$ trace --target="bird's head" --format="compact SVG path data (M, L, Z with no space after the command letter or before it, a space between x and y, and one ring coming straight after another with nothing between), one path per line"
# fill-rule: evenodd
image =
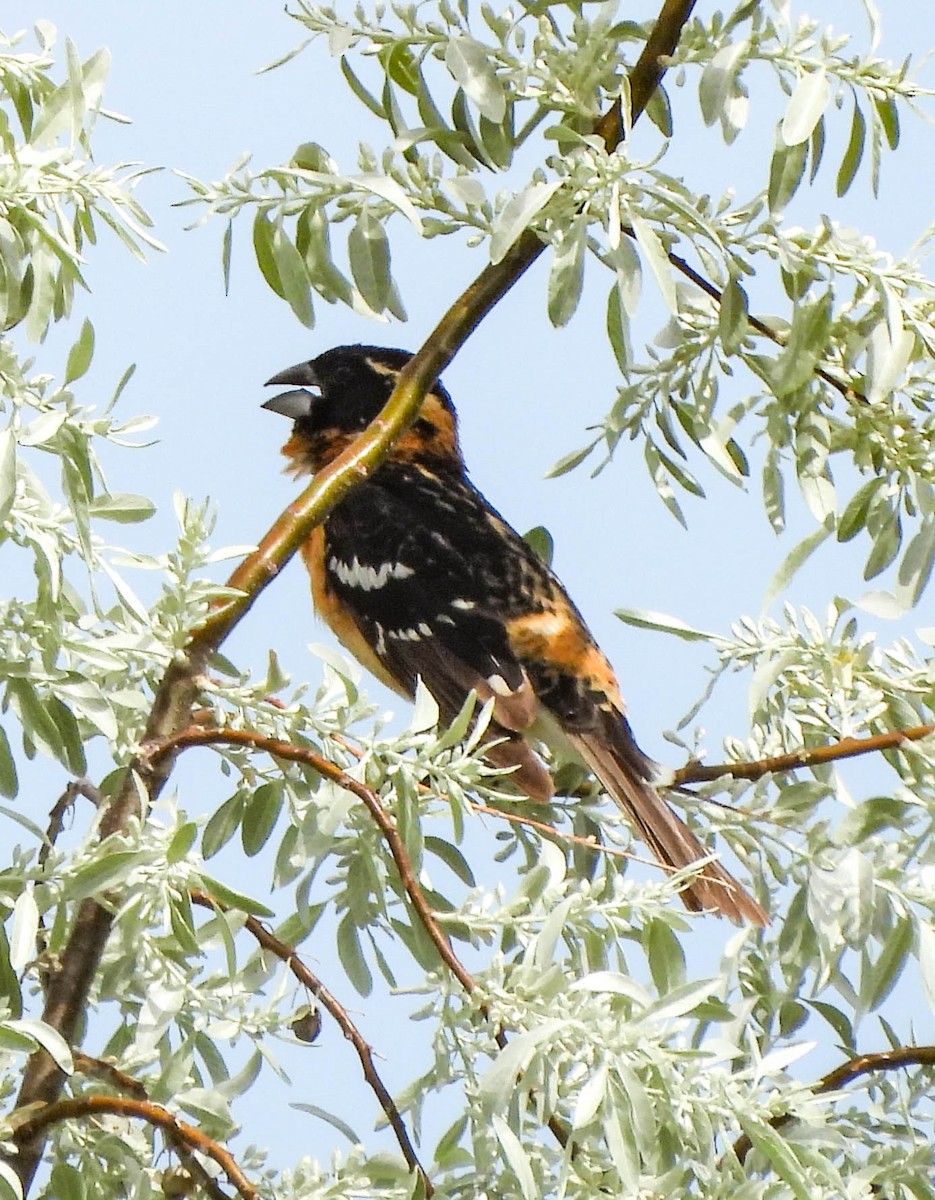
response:
M317 471L331 461L374 420L387 402L402 370L412 355L402 350L363 345L335 347L313 359L281 371L267 381L268 385L290 386L292 390L279 394L262 406L294 420L292 436L283 448L297 474ZM438 381L426 397L418 417L393 448L391 459L461 463L456 417L449 395Z

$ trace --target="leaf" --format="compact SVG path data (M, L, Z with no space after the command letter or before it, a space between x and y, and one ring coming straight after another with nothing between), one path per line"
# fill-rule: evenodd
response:
M15 495L16 481L16 442L13 432L9 427L0 431L0 523L5 522L11 513Z
M492 1126L503 1151L505 1159L516 1178L524 1200L539 1200L539 1190L536 1186L529 1158L519 1139L513 1131L499 1115L494 1114L491 1119Z
M314 327L314 313L311 300L311 293L308 275L303 258L280 224L276 223L272 230L271 247L283 297L302 324L309 328Z
M923 990L931 1011L935 1014L935 931L924 921L920 921L918 926L919 956Z
M895 927L885 938L881 952L876 962L871 964L869 957L864 957L861 970L860 993L861 1009L866 1012L876 1010L890 994L904 968L914 940L913 923L912 918L906 917L898 920Z
M386 113L385 109L379 100L365 88L351 67L346 56L341 56L341 70L353 93L375 116L382 120L386 121Z
M821 118L829 99L829 85L826 72L821 68L806 73L798 80L780 126L781 137L787 146L797 146L807 141Z
M699 81L699 100L704 123L710 126L720 119L726 103L733 93L736 79L748 49L748 41L738 40L720 48L705 67Z
M895 150L898 146L900 133L899 116L894 97L890 96L878 96L871 93L875 110L883 130L890 149Z
M63 1072L70 1075L74 1070L74 1066L71 1049L60 1033L42 1020L23 1018L4 1021L0 1027L26 1036L43 1048L48 1053Z
M704 1000L708 999L717 989L719 981L715 978L691 981L676 987L667 993L658 1001L645 1010L644 1019L661 1022L680 1017L688 1013Z
M565 232L561 242L555 248L548 283L548 314L552 325L559 328L568 323L577 308L582 290L584 270L584 256L587 243L587 219L582 216L577 218Z
M94 349L94 331L90 321L86 318L82 325L77 341L72 345L67 358L64 380L65 385L77 380L85 374L90 365Z
M842 197L849 190L857 173L863 156L866 136L866 122L855 95L850 137L838 171L836 186L837 196Z
M203 872L199 872L196 878L200 877L203 888L216 900L225 906L247 914L263 918L270 918L276 915L274 911L250 897L231 888L225 884Z
M284 800L283 787L277 782L268 782L259 786L247 800L241 824L241 838L244 851L248 857L253 857L263 848L272 833L282 809Z
M644 258L657 282L663 299L670 312L677 316L679 311L676 288L673 274L666 251L661 240L652 227L643 217L631 212L630 219L636 239Z
M495 264L501 261L515 242L531 223L533 219L543 208L561 185L560 180L549 183L537 182L533 183L510 199L494 220L492 227L490 243L490 262Z
M10 940L9 961L14 971L19 974L36 958L40 914L35 898L33 884L29 883L17 898L13 908L13 919Z
M202 853L206 859L213 857L233 836L240 825L247 802L246 795L239 790L220 806L207 821L202 838Z
M678 618L648 610L622 608L614 610L615 616L630 625L671 634L685 641L702 641L717 642L718 635L696 629Z
M660 995L666 995L684 983L686 978L686 965L684 952L672 929L663 921L651 918L644 927L642 934L642 944L654 983Z
M338 1117L315 1105L299 1102L292 1102L289 1106L294 1109L306 1112L324 1121L341 1133L355 1146L363 1144L361 1139L350 1126Z
M222 240L222 273L225 297L229 295L230 287L231 268L233 233L233 222L229 221L225 229Z
M543 526L537 526L523 533L523 539L534 551L539 558L548 566L552 564L554 549L554 541L548 529Z
M902 539L902 528L898 510L894 506L885 517L873 535L874 539L873 546L864 568L864 579L869 580L877 576L891 564L898 554Z
M103 520L109 520L123 524L135 524L149 519L155 512L155 505L147 496L129 493L106 493L91 500L89 508L91 516Z
M18 776L15 762L5 729L0 725L0 794L12 799L16 797L18 790Z
M910 542L900 563L897 575L896 598L907 609L915 605L918 601L930 578L935 560L935 519L930 517L924 521L916 534Z
M562 456L545 474L545 478L554 478L571 471L587 458L593 451L597 443L595 441L586 446Z
M339 958L350 982L361 996L368 996L372 989L372 976L361 949L358 932L350 914L346 914L338 926L336 941Z
M774 532L781 533L785 527L784 482L780 464L782 459L774 446L768 453L764 462L762 484L764 505L766 513Z
M865 527L867 514L878 491L887 483L883 476L875 476L860 487L848 503L837 522L837 541L842 542L850 541Z
M274 225L267 212L261 209L256 214L253 227L253 241L255 256L262 275L271 289L282 299L286 298L276 261L273 245Z
M788 146L778 137L771 162L768 189L768 200L770 212L775 215L782 213L794 195L803 177L808 155L808 147L806 142L793 146Z
M444 862L455 875L469 887L476 887L476 881L469 863L457 847L437 837L429 835L424 838L425 850L433 854Z
M741 347L748 331L748 298L746 292L735 278L731 278L722 293L719 311L719 335L726 354L733 355Z
M390 251L383 225L365 208L361 212L348 237L348 251L350 268L354 282L367 305L376 313L382 313L386 307L390 289Z
M765 612L777 597L785 591L792 579L801 567L814 552L829 536L832 531L830 524L820 528L798 543L786 556L768 583L764 596L762 607Z
M813 1193L803 1168L796 1157L790 1144L783 1135L760 1118L749 1112L738 1112L737 1116L743 1130L754 1149L760 1153L773 1168L778 1176L788 1184L797 1200L812 1200Z
M508 1100L514 1091L518 1075L527 1068L539 1044L565 1032L565 1022L561 1019L547 1020L528 1031L512 1038L504 1049L500 1050L492 1064L477 1083L477 1095L494 1111L505 1108Z
M445 54L445 63L450 73L485 118L497 124L503 121L506 110L506 97L504 89L489 58L487 48L469 37L457 36L449 40Z

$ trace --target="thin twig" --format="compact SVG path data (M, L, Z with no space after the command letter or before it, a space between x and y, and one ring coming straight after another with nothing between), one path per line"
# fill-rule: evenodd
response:
M729 775L735 778L754 781L770 774L790 771L868 754L901 748L904 744L922 740L935 733L935 725L930 724L890 732L860 739L851 737L823 746L804 749L756 761L718 764L707 766L693 761L674 773L674 786L710 781Z
M935 1067L935 1045L901 1047L889 1050L861 1055L845 1062L824 1076L811 1090L816 1094L822 1094L838 1090L856 1078L871 1073L899 1069L915 1065ZM749 1138L745 1133L734 1142L732 1150L739 1162L743 1163L752 1146ZM772 1119L769 1125L778 1129L796 1120L794 1113L785 1113Z
M723 292L716 286L698 272L683 258L669 251L667 257L670 264L689 279L719 305L723 302ZM814 374L841 394L844 399L864 405L868 404L867 397L845 380L840 379L823 368L817 366L812 369ZM786 347L787 339L761 319L748 312L746 319L750 327L782 348ZM629 227L622 227L630 237L635 239L635 232Z
M228 1150L198 1129L180 1120L165 1108L152 1102L124 1096L86 1096L86 1097L62 1100L44 1106L18 1122L12 1116L17 1141L24 1146L44 1134L49 1127L64 1120L91 1118L108 1115L140 1119L159 1128L215 1161L244 1200L260 1200L259 1194L243 1173Z
M408 1166L422 1176L424 1195L431 1197L434 1189L418 1158L398 1108L376 1070L371 1047L354 1024L345 1008L297 954L295 948L278 938L254 917L248 916L245 921L245 927L262 947L272 953L284 963L299 982L310 991L333 1018L345 1037L354 1047L360 1061L365 1080L374 1093L393 1131ZM227 906L206 892L192 889L189 894L193 904L221 912L229 911Z

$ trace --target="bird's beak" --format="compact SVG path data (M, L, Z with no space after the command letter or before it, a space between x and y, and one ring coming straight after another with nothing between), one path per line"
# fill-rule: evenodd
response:
M310 362L305 362L286 369L267 380L267 385L293 385L293 389L274 397L263 404L263 408L293 420L309 416L316 397L313 393L303 389L307 387L318 387L318 379Z

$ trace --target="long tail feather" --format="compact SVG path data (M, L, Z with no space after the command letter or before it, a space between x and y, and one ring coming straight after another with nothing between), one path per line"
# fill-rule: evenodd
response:
M610 739L608 731L569 734L570 740L661 862L677 870L707 857L709 853L695 835L659 795L651 783L652 764L638 749L623 720ZM713 910L738 924L746 921L762 926L769 923L769 915L718 862L707 863L680 894L687 908L694 911Z

